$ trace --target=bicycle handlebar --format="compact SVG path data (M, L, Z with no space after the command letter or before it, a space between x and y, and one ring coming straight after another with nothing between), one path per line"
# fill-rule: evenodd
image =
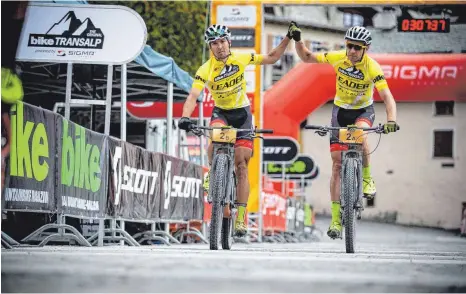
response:
M347 128L349 127L339 127L325 126L311 125L307 125L303 128L307 129L316 130L322 132L327 132L333 130L349 129ZM377 125L379 126L369 128L353 127L350 128L354 129L360 129L364 131L374 131L377 133L384 133L384 129L382 124ZM397 130L401 129L400 128L397 124Z
M193 124L193 129L206 130L210 131L216 129L234 129L239 132L242 131L248 131L252 133L255 133L260 134L258 133L265 134L273 134L274 131L271 129L256 129L258 128L252 129L244 129L229 127L225 126L219 127L210 127L200 126L196 124L197 120L195 120L191 119L191 123Z
M205 130L209 130L220 129L234 129L239 132L242 131L248 131L256 133L271 134L273 134L273 130L269 129L244 129L229 127L210 127L198 126L197 124L194 128Z

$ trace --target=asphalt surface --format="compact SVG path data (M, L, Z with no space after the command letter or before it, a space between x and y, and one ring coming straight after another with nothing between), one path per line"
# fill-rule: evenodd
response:
M438 230L404 227L395 225L360 222L357 229L356 254L345 254L344 240L331 240L324 235L319 242L308 243L262 244L235 244L231 251L210 251L207 245L191 245L187 244L172 246L158 245L138 247L117 247L89 248L62 246L49 246L41 248L19 248L11 250L1 250L1 292L295 292L466 292L466 239ZM328 219L320 219L317 226L325 231Z

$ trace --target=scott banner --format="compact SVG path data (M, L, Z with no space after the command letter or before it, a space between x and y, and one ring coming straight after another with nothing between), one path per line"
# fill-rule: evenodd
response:
M54 194L55 186L55 155L57 146L55 129L57 121L57 116L52 112L38 108L22 102L18 102L17 104L13 105L10 112L11 132L10 152L9 163L6 170L7 177L5 182L4 201L4 209L21 209L34 210L55 211L56 207Z
M101 217L105 216L107 195L108 177L108 152L107 139L105 135L91 131L81 126L69 121L62 117L59 117L56 133L61 142L58 152L57 164L58 170L57 174L58 178L56 193L58 204L58 208L66 214L94 217Z
M202 182L203 174L202 167L193 163L163 154L161 154L162 174L162 189L160 215L162 219L179 220L188 220L197 219L202 220L204 207Z
M110 152L111 174L110 178L112 183L111 193L109 199L112 204L114 216L130 219L159 219L159 212L161 193L161 154L149 151L125 142L110 138L109 141Z

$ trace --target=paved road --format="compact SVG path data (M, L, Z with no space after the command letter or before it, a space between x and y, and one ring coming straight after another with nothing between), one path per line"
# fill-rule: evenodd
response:
M343 241L333 241L324 236L318 243L270 244L236 244L231 251L209 251L207 245L147 246L138 248L124 247L85 248L77 247L54 247L2 250L1 270L2 276L2 292L466 292L466 241L442 231L372 223L360 223L358 229L357 254L345 254ZM323 230L326 226L326 220L321 220L318 224Z

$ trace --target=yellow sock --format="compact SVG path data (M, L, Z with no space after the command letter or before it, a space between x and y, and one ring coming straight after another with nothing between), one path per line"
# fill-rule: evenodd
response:
M366 166L368 167L363 167L363 178L371 178L371 175L370 166Z
M238 210L238 219L243 220L244 222L246 211L246 206L242 205L239 205L237 206Z
M331 203L332 221L333 222L337 221L340 222L340 202L336 201L332 201Z

